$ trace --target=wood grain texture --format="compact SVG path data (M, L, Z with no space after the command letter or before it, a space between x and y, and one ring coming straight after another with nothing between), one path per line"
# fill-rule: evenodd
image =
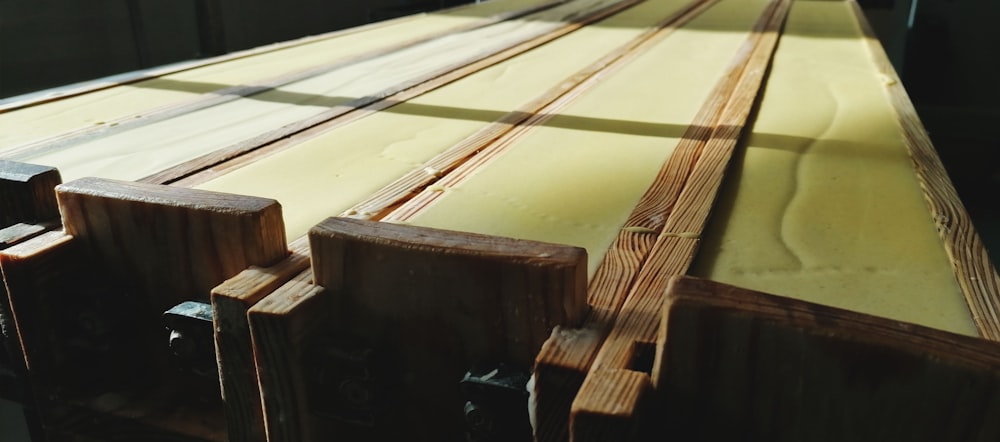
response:
M62 182L59 171L51 167L8 161L0 159L0 229L19 223L32 223L56 220L59 216L58 208L53 189Z
M340 297L346 310L342 319L351 323L350 330L376 340L380 337L366 329L384 321L443 321L455 327L468 357L462 363L471 365L480 360L499 360L521 367L530 367L538 350L554 326L580 324L589 309L586 302L586 251L582 248L467 233L331 217L313 228L310 237L316 283Z
M289 244L290 254L287 258L270 267L252 266L214 288L211 295L215 333L215 344L222 396L225 406L229 441L266 441L266 436L258 380L253 360L253 350L247 314L252 306L309 267L308 239L304 237Z
M511 11L482 19L466 25L420 37L406 39L383 48L350 56L300 71L286 73L273 78L268 78L246 84L231 86L200 95L196 98L155 107L137 114L128 115L108 121L104 124L88 126L58 134L48 138L5 149L4 155L21 157L35 153L60 148L116 134L165 121L178 116L241 99L272 90L297 82L316 77L354 64L384 56L452 34L473 30L529 14L564 3L567 0L558 0L517 11Z
M284 227L279 203L267 199L171 187L88 178L61 185L56 189L66 233L83 242L91 257L119 279L125 287L142 294L151 309L147 314L156 316L179 302L191 299L207 300L213 287L252 265L268 266L287 256Z
M849 2L854 12L875 65L886 80L885 84L908 150L932 217L954 269L957 281L969 305L973 319L980 334L987 339L1000 341L1000 277L971 221L970 217L959 197L900 79L857 3L853 0Z
M458 382L469 369L501 363L528 370L537 349L556 324L578 324L585 314L586 252L581 248L343 218L330 218L310 231L313 271L272 294L250 309L249 315L270 442L325 440L329 437L386 440L405 438L425 440L453 440L463 437L462 398ZM373 351L371 394L375 405L372 428L345 423L325 410L336 408L337 393L317 397L318 392L330 389L316 383L316 356L330 352L329 343ZM314 275L315 285L305 282Z
M319 439L313 436L313 416L308 412L307 377L303 351L308 350L306 340L309 332L323 328L329 317L329 299L319 295L321 288L311 284L313 272L306 270L250 308L248 316L253 346L254 363L259 382L268 442L305 442Z
M659 320L658 314L667 277L685 273L693 260L701 234L706 224L730 159L758 95L779 37L779 33L790 6L790 1L778 0L769 5L749 41L753 48L708 140L683 186L665 224L638 273L612 330L594 358L588 377L604 370L629 369L636 356L636 345L654 342ZM591 438L603 419L611 426L619 425L616 409L637 407L642 395L606 398L597 384L585 381L571 407L570 436L573 441L577 434Z
M704 440L728 439L781 441L806 440L995 440L1000 434L1000 426L993 417L1000 409L1000 348L996 343L919 326L687 277L674 278L667 291L653 372L658 404L648 412L647 420L673 435Z
M606 7L577 16L541 35L532 37L494 53L482 53L381 91L352 101L275 131L223 148L141 179L142 182L194 186L267 156L293 147L298 144L461 79L514 57L637 4L643 0L626 0L611 3ZM477 138L466 142L465 146L434 160L434 164L403 177L385 190L372 196L370 204L374 203L375 207L354 210L360 213L369 213L391 205L409 194L409 189L427 180L440 176L449 165L465 158L483 141ZM515 113L501 120L522 121L527 117L523 113ZM502 122L492 126L492 131L501 130L514 122ZM427 179L425 169L433 171Z
M56 319L43 306L57 301L60 292L65 291L77 277L81 266L76 264L79 251L73 238L61 232L49 232L32 239L0 251L0 264L20 346L24 353L26 368L36 377L52 376L57 362L46 356L51 355L48 341Z

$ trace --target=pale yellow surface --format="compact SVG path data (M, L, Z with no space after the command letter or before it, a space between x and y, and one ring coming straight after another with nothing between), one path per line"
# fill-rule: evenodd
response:
M26 155L12 155L7 159L57 167L66 180L84 176L95 176L127 180L136 180L212 151L229 146L318 114L332 107L361 97L379 94L387 88L448 68L456 67L456 61L503 49L533 36L541 35L561 26L559 18L572 14L582 14L599 9L617 0L578 0L522 18L448 36L348 66L323 75L290 84L277 89L78 144Z
M761 109L741 164L738 159L714 216L693 273L722 282L970 335L977 333L925 203L884 86L885 78L878 75L847 3L797 1L793 7L777 51Z
M446 31L504 11L517 10L545 3L551 0L498 0L434 14L427 14L389 24L383 27L363 30L259 55L206 66L158 78L86 94L20 110L16 112L0 113L0 153L13 147L47 138L59 133L102 124L152 109L196 98L201 94L232 86L252 83L348 58L374 50Z
M204 189L269 197L282 202L289 239L305 234L312 226L326 218L340 213L394 180L493 121L527 103L616 48L624 44L683 5L687 0L647 2L517 57L412 100L300 144L293 149L276 154L199 186Z
M766 4L766 0L726 0L709 10L565 109L561 115L523 138L508 151L456 187L444 189L444 196L408 222L418 225L582 246L589 251L589 275L593 275L614 238L663 164L729 64Z

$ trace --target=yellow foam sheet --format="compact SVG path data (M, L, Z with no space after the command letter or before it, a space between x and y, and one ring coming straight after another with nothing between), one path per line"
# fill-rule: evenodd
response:
M111 121L160 107L196 98L201 94L232 86L251 83L334 62L371 51L442 32L506 11L519 10L546 3L551 0L497 0L433 14L424 14L371 29L366 29L279 50L193 69L153 79L94 92L20 110L16 112L0 113L0 151L69 131L92 126L104 125Z
M977 334L930 216L887 94L886 78L878 74L848 2L797 1L793 6L777 50L760 111L745 150L730 173L692 273L696 275L731 284L970 335Z
M500 50L524 40L562 26L560 19L571 14L581 14L600 9L618 0L577 0L518 19L448 36L344 67L335 71L265 92L81 143L20 155L11 155L9 159L57 167L67 180L85 176L95 176L127 180L136 180L210 152L240 143L266 133L314 116L334 106L347 103L356 98L382 94L384 90L455 66L456 62Z
M724 0L660 43L643 56L603 82L543 126L538 127L485 167L457 186L445 189L442 197L408 221L417 225L574 245L586 248L589 255L589 275L593 275L614 238L703 104L766 6L766 0Z
M630 40L686 4L688 0L662 0L645 3L572 33L553 42L404 103L302 143L294 148L263 159L199 186L204 189L274 198L282 203L289 239L296 238L327 217L337 215L414 168L495 120L525 104Z

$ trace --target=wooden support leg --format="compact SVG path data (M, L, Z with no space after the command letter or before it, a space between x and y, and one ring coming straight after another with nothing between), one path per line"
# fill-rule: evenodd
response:
M100 438L116 431L130 431L138 438L180 437L184 440L222 440L226 439L214 368L205 373L186 367L178 337L166 329L160 315L178 303L189 300L208 301L211 288L251 265L270 266L288 255L280 208L274 200L97 179L84 179L61 185L56 190L66 232L50 232L0 252L0 262L26 363L39 396L47 398L43 415L51 438L65 438L81 434ZM183 348L202 348L212 361L211 322L206 322L204 342L185 342Z
M313 268L249 309L249 317L265 413L269 441L321 441L334 434L347 440L457 440L464 437L463 430L503 440L528 439L526 388L504 388L492 383L515 372L528 372L541 345L556 325L577 325L586 313L586 252L581 248L333 217L310 231Z
M995 417L1000 411L1000 344L914 325L757 292L690 277L674 278L667 292L653 372L657 406L649 410L646 421L662 425L658 429L686 440L756 440L779 441L818 440L880 441L887 440L997 440L1000 436L1000 422Z

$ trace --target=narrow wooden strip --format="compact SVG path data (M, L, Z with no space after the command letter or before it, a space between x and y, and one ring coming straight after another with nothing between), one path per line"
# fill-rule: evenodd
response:
M311 285L312 272L308 269L248 310L248 320L252 337L255 368L258 374L264 411L267 440L271 442L304 442L312 440L307 398L296 393L306 391L306 374L303 370L303 341L308 338L302 334L303 329L311 329L326 321L330 307L326 304L330 301L329 297L319 296L321 288Z
M564 97L571 98L579 95L598 81L600 77L611 75L614 70L643 53L645 49L667 37L670 33L713 4L717 0L697 0L673 13L628 43L608 54L544 93L539 97L478 131L367 198L346 211L341 215L362 219L379 219L389 211L401 206L404 201L453 171L474 155L484 150L488 144L496 142L513 131L546 121L555 109L556 101ZM541 114L544 119L535 118Z
M220 149L143 178L139 181L152 183L173 184L183 179L184 185L196 185L260 158L290 148L299 143L355 121L473 74L479 71L502 62L636 5L645 0L623 0L573 19L547 33L534 37L492 54L483 54L445 66L430 73L401 83L379 92L332 108L317 115Z
M1000 352L997 343L902 322L687 277L677 277L668 286L652 373L658 402L643 421L662 433L683 437L696 435L706 440L916 440L995 440L1000 434L1000 424L991 417L1000 411Z
M309 241L304 237L289 244L290 256L273 266L267 267L252 266L212 290L213 320L215 327L215 344L222 396L224 403L229 441L265 441L266 437L257 374L253 362L253 350L247 313L251 307L297 275L308 269L310 261Z
M539 426L535 433L541 440L558 437L553 434L566 426L572 399L582 384L590 365L619 312L658 234L662 231L689 176L713 130L723 117L723 112L741 81L745 65L751 61L759 42L757 37L749 39L734 58L730 67L699 112L677 147L638 204L598 269L590 284L589 300L594 310L586 325L588 339L580 340L578 333L554 334L536 360L536 392L538 399ZM776 4L771 4L754 28L754 32L766 30Z
M985 339L1000 340L1000 278L964 206L932 144L931 140L889 59L870 26L858 4L854 0L848 1L856 17L873 60L877 68L886 79L886 86L917 175L922 185L926 201L953 267L959 285L968 303L978 331Z
M614 327L595 358L588 377L599 376L600 371L631 368L642 371L641 367L633 368L637 343L653 343L659 324L658 312L662 304L662 295L668 275L683 274L693 259L699 237L707 220L730 158L758 94L778 40L780 30L788 11L790 0L775 0L762 17L763 29L754 33L755 47L735 89L722 113L709 141L705 146L672 211L636 278ZM599 399L602 393L596 385L585 381L573 403L571 415L571 434L600 425L600 420L609 419L608 425L614 424L615 408L636 406L641 396L604 401Z
M516 11L512 11L444 31L417 38L411 39L373 51L349 57L301 71L285 74L249 84L232 86L204 94L192 100L160 106L140 113L126 116L105 122L106 124L90 126L66 132L47 138L4 150L3 154L8 157L18 158L75 145L164 121L182 115L231 102L334 71L344 67L380 57L454 34L487 27L505 21L514 19L563 4L568 0L557 0L552 2Z
M626 314L620 317L608 341L602 348L594 364L594 368L611 367L621 368L623 356L633 340L654 341L652 336L637 334L633 336L629 329L633 321L644 321L642 310L630 307L644 299L661 300L666 283L666 276L684 274L694 253L677 253L675 244L682 243L696 244L707 220L716 194L722 181L730 157L738 142L740 134L755 101L778 39L778 32L787 13L790 0L776 0L770 12L765 30L757 35L758 43L737 87L688 179L668 220L640 271L623 307ZM658 325L658 319L654 318L653 323Z

